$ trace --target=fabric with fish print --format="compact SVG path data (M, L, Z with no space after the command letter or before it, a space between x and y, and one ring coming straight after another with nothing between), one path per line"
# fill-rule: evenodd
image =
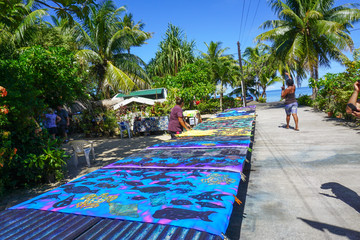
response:
M234 200L233 194L236 195L240 177L239 172L231 172L196 170L181 170L173 171L130 169L102 169L102 174L97 174L99 170L75 180L74 183L70 182L58 188L11 208L16 209L28 208L108 218L164 224L197 229L219 235L226 230ZM205 184L202 182L215 174L236 180L232 182L220 181L212 185ZM109 182L103 182L104 178L108 178Z
M219 236L226 231L239 185L247 151L249 146L255 118L255 106L228 109L212 118L196 126L194 130L182 133L177 140L162 143L141 151L41 195L15 206L9 209L21 209L25 208L92 216L103 218L118 219L176 226L208 232Z

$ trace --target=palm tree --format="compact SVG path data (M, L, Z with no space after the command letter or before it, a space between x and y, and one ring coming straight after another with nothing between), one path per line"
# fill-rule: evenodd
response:
M349 34L349 28L353 27L352 23L359 21L360 17L360 10L356 8L360 4L349 4L333 7L335 0L286 0L282 1L278 0L271 0L271 6L278 15L279 20L266 21L262 25L264 29L271 28L273 29L259 35L256 39L260 41L271 40L277 57L294 69L300 70L304 69L310 72L311 77L317 81L319 66L329 66L331 60L341 61L347 57L341 51L353 48L353 42ZM316 96L317 90L313 88L313 95Z
M117 93L120 89L124 92L128 92L138 87L143 88L149 86L149 79L142 67L145 63L137 56L127 53L127 51L132 45L129 39L134 38L134 45L138 44L137 38L145 39L149 38L149 34L137 29L131 29L123 26L120 16L125 10L125 7L116 8L112 0L107 0L100 5L90 6L90 14L81 27L78 23L79 32L78 37L80 45L83 49L78 51L76 55L79 61L89 67L89 70L93 79L96 83L96 93L97 97L101 93L109 99L111 91Z
M272 53L271 48L264 44L259 44L253 48L249 47L245 49L244 56L247 60L246 63L247 67L246 69L254 74L248 74L249 77L253 76L253 82L255 82L257 86L258 95L260 91L259 89L261 86L262 90L261 97L266 98L266 88L271 85L278 81L283 80L275 75L278 69L279 64L277 60Z
M205 53L202 52L202 56L209 65L210 67L210 80L216 84L220 80L220 76L221 62L223 60L226 58L224 54L224 52L229 49L227 48L222 49L221 47L222 43L220 42L215 42L211 41L209 45L206 42L205 44L207 48L207 52ZM214 98L216 98L216 92L214 92Z
M207 47L207 53L202 53L202 56L209 65L210 67L210 80L216 84L220 81L220 109L222 112L223 89L223 85L228 83L232 84L239 76L239 69L237 63L231 55L225 55L224 52L229 48L221 48L222 42L215 42L211 41L209 45L206 42L205 44ZM216 91L214 94L214 98L216 98Z
M123 29L129 29L132 34L127 39L123 41L126 46L125 47L127 50L128 54L130 54L130 48L136 46L140 46L144 44L146 40L151 38L151 34L146 32L144 36L143 28L145 27L145 24L140 21L136 24L131 13L128 14L125 14L125 15L122 20L121 25Z
M159 47L160 48L156 53L155 58L150 61L148 69L149 73L153 76L163 77L167 75L175 76L180 70L184 66L189 63L193 63L195 59L194 56L194 52L195 42L193 41L188 42L186 36L180 28L173 25L169 23L165 36L164 40L160 42Z
M36 25L43 16L48 15L47 11L45 9L41 9L33 10L33 1L29 1L29 3L25 4L20 0L0 0L1 9L0 12L0 45L4 42L8 44L13 44L19 47L24 46L26 40L30 39L35 32L29 30L32 26Z

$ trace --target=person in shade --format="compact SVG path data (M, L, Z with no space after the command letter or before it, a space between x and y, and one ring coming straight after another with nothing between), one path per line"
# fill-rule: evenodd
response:
M284 86L280 89L282 89L281 93L281 97L285 99L286 124L287 122L286 128L289 129L290 117L293 116L295 123L295 127L294 129L299 132L297 111L298 105L297 101L295 97L295 92L296 88L294 84L294 82L289 73L285 72L286 80L286 84L287 86L286 90Z
M60 121L58 121L58 133L60 136L60 137L64 138L64 142L67 143L68 141L67 137L67 133L66 131L69 126L70 122L70 119L68 113L63 107L64 106L59 105L58 107L57 105L57 114L60 118Z
M55 135L57 132L57 122L58 122L62 119L57 115L55 114L52 108L49 108L47 114L45 114L46 120L46 127L49 133L53 140L54 138L55 140Z
M172 139L176 138L175 134L179 134L184 130L182 129L190 130L190 125L186 123L183 119L183 112L182 107L184 106L184 102L182 98L177 97L176 100L176 105L172 109L170 115L169 123L168 126L168 130L170 134Z
M359 80L354 83L354 91L350 98L348 102L348 104L346 108L346 112L349 114L351 114L356 117L359 118L360 118L360 103L358 99L358 97L360 90L360 80ZM357 109L351 109L349 106L349 104L352 104Z

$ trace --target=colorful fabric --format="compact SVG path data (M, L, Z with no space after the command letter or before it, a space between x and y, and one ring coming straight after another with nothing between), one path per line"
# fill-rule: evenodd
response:
M154 149L175 148L215 148L236 147L248 147L250 143L250 139L246 139L248 140L238 140L218 141L200 141L196 140L192 141L168 141L153 145L153 146L147 148L150 149Z
M248 149L244 148L200 148L202 149L195 148L191 149L190 147L185 149L145 149L129 156L120 161L127 159L132 159L141 157L148 158L153 158L157 157L162 158L175 158L182 159L180 158L201 157L216 157L237 156L241 156L246 155Z
M196 117L196 114L201 112L198 111L200 110L187 110L183 112L184 117Z
M154 117L142 119L141 121L134 121L134 131L137 132L141 132L160 131L166 131L168 128L169 119L168 116L162 116L160 117Z
M221 236L221 234L226 232L233 206L234 196L237 192L247 152L247 148L250 144L250 137L254 118L253 107L232 109L218 115L218 117L206 122L198 127L206 130L190 130L179 135L183 138L162 143L141 151L44 194L11 208L16 209L28 208L117 219L171 225L204 231ZM146 131L152 130L150 126Z
M216 117L207 119L206 122L209 121L217 121L232 120L237 121L241 120L239 121L250 120L254 120L254 116L252 115L241 115L237 116L233 116L221 117Z
M241 174L233 172L192 170L188 171L124 170L102 169L93 172L67 184L11 208L18 209L26 208L102 217L107 218L131 220L151 223L168 224L176 226L191 228L219 235L225 232L228 225L234 199L233 194L236 195Z
M179 137L189 137L206 136L215 136L216 132L216 130L189 130L191 131L187 131L177 135L175 136Z
M252 118L248 118L245 120L240 121L236 119L234 120L226 120L212 121L208 121L201 123L193 128L195 130L207 130L218 129L237 128L251 128L253 123L253 119Z
M111 168L151 168L194 169L214 169L238 172L242 172L247 150L246 148L225 148L221 149L216 149L148 149L147 153L143 151L136 155L134 154L105 167L106 169Z
M209 130L193 130L187 131L177 135L176 136L181 138L184 137L188 137L207 136L251 136L251 129L235 128L237 129L233 129Z

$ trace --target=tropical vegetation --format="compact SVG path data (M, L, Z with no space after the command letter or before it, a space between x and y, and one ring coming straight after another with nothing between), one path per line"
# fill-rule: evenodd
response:
M240 72L238 59L227 53L228 48L219 41L205 42L206 51L198 53L195 40L189 41L184 31L178 26L169 24L154 56L148 64L135 54L133 48L143 46L153 35L145 30L143 21L136 22L133 14L116 5L114 1L73 0L69 1L58 0L42 1L0 0L0 94L0 195L6 190L59 180L65 176L67 155L61 148L62 140L51 140L47 132L41 125L44 112L47 108L59 105L71 106L74 101L91 102L107 99L117 93L126 93L138 89L165 87L169 91L167 102L150 107L133 105L114 111L101 107L94 107L84 111L82 121L76 122L77 130L89 136L107 136L116 134L117 121L134 117L134 112L140 112L142 117L167 115L175 103L175 97L183 97L187 109L197 109L204 113L211 113L227 108L241 106L241 101L224 95L226 86L233 88L233 95L242 97L240 79L244 79L246 92L261 102L266 102L266 91L274 82L283 81L285 71L291 73L298 85L309 76L314 92L313 98L302 96L298 101L320 110L334 112L334 116L353 117L345 114L345 103L351 93L353 81L360 79L360 66L359 51L354 51L354 60L348 60L343 50L353 50L354 44L348 32L360 18L359 4L349 4L334 7L334 0L270 0L270 6L278 16L277 20L265 21L262 27L267 30L256 38L258 45L244 49L242 63L244 70ZM329 74L322 78L318 76L319 66L328 66L332 59L347 65L345 73Z
M298 75L302 76L306 70L314 80L318 82L319 74L319 66L329 66L331 59L340 62L348 58L343 54L343 50L352 50L354 45L349 33L349 28L360 19L360 10L357 8L360 4L347 4L334 7L335 0L287 0L283 1L277 0L271 0L270 3L272 8L278 16L279 20L269 20L263 23L262 27L269 30L259 35L256 40L263 41L271 41L272 47L275 51L275 56L291 69L295 70ZM315 97L317 91L317 87L313 87L313 92Z

